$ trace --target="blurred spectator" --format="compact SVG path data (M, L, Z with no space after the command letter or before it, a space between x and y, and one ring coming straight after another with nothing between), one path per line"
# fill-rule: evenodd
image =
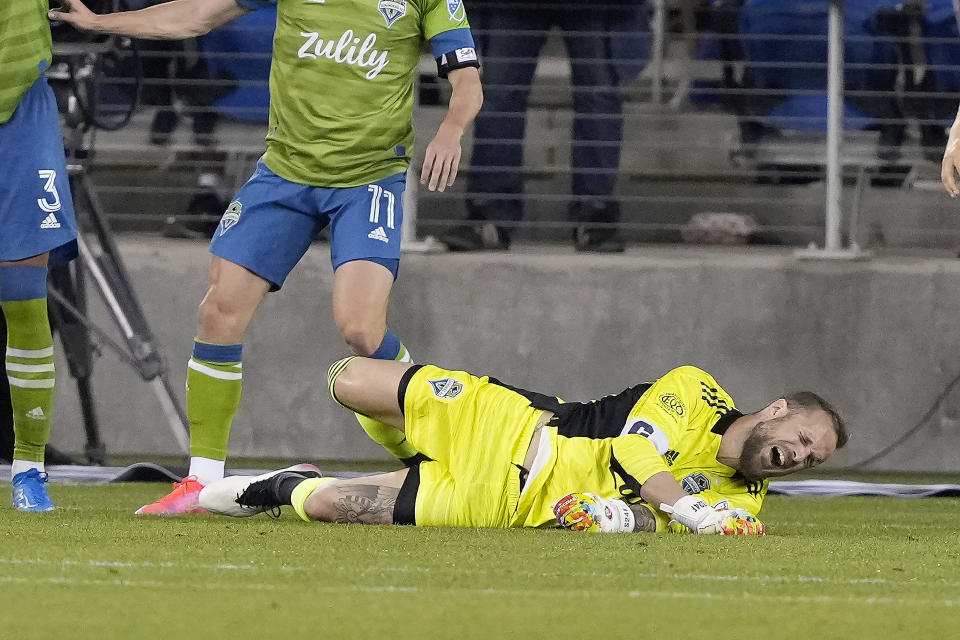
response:
M200 167L197 174L196 189L190 199L182 216L171 216L165 223L164 234L172 237L211 236L228 202L220 193L221 175L212 167L224 163L224 155L212 149L216 144L215 133L219 118L213 103L231 91L235 84L233 78L221 72L216 78L211 75L206 57L196 39L173 41L137 39L136 45L140 53L145 81L141 99L143 104L157 106L150 128L150 142L156 145L168 145L184 117L189 117L194 145L202 148L187 152L181 161L193 163ZM123 0L123 8L129 10L142 9L168 0Z
M960 51L957 20L953 0L906 0L877 13L876 28L880 34L893 38L896 43L900 64L903 68L899 85L902 96L902 108L905 117L916 122L920 133L920 142L924 155L932 161L939 161L940 153L947 141L945 128L954 114L954 97L960 86L960 76L955 67ZM905 137L906 123L901 137Z
M157 106L151 127L151 143L160 145L169 143L172 134L179 124L178 101L184 107L183 112L191 117L194 140L199 146L212 144L218 114L210 107L216 99L231 89L226 83L212 82L203 53L199 51L195 38L181 41L135 40L141 55L145 83L142 94L143 104ZM168 0L123 0L123 9L135 10L162 3Z
M530 3L525 5L501 0L474 0L470 7L484 74L485 104L475 124L475 136L468 187L468 224L454 228L443 240L452 251L495 249L508 249L515 224L523 217L523 179L521 174L526 107L538 57L551 28L559 26L570 61L574 117L572 136L572 197L568 206L568 217L574 227L574 240L577 250L615 252L625 249L615 224L620 220L619 203L612 197L618 174L623 127L621 86L640 72L647 54L646 2L635 0L602 0L598 3L562 1L545 5Z
M777 134L779 129L820 131L826 128L829 0L714 0L710 30L719 33L720 58L745 62L740 77L734 77L732 64L724 72L726 94L723 100L741 117L739 123L744 155L750 156L762 137ZM876 128L880 130L878 155L887 158L896 156L903 137L903 115L895 95L897 52L894 43L877 32L877 15L885 8L894 6L901 0L851 0L844 3L844 126L848 129Z

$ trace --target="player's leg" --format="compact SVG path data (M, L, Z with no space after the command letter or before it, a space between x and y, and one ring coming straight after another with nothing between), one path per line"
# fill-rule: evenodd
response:
M609 37L595 35L609 32L615 11L610 8L581 6L564 14L560 20L562 27L568 31L564 38L571 64L574 116L572 135L574 142L571 153L573 199L569 208L569 216L574 225L575 248L580 251L622 252L624 245L614 224L620 221L619 204L613 197L620 162L623 127L621 91L609 51Z
M46 511L54 508L43 486L46 479L44 464L44 452L50 436L54 395L55 373L52 336L48 317L46 296L47 254L23 261L0 263L0 303L7 325L6 373L9 382L14 422L14 453L11 471L14 495L14 508L25 511Z
M334 363L330 368L328 374L328 385L332 396L338 403L359 415L367 418L403 435L404 429L404 416L399 403L399 388L404 377L413 364L352 356Z
M209 270L209 286L197 312L197 331L191 357L188 362L186 381L186 399L187 417L190 424L190 465L187 477L175 486L172 492L153 503L141 507L136 514L169 515L200 512L198 498L201 487L223 477L230 432L242 396L242 363L243 337L255 312L270 286L268 282L241 266L214 255L211 259Z
M398 174L369 185L338 191L336 199L341 206L336 214L331 217L331 258L335 269L333 299L334 318L339 331L350 349L356 354L382 360L412 361L409 352L394 332L388 329L386 320L390 294L399 266L403 192L405 187L405 174ZM370 437L408 466L422 459L400 432L383 423L358 413L358 421Z
M410 361L409 353L394 332L387 329L386 316L388 301L393 282L393 274L381 264L365 260L355 260L342 265L335 271L333 298L334 317L339 330L352 351L357 354L388 361ZM416 450L410 445L402 433L360 411L355 416L369 437L382 446L392 455L406 464L415 463L418 459Z
M202 504L214 513L239 517L247 517L291 505L303 520L312 521L370 524L413 524L417 482L413 484L404 497L404 485L408 470L350 479L323 478L313 465L297 465L289 468L257 476L230 476L205 487L200 498Z
M402 519L398 521L396 512L398 503L403 507L403 502L399 500L404 482L410 470L404 469L394 472L356 478L323 482L323 478L309 479L290 487L290 502L300 517L306 520L346 524L413 524ZM412 504L405 507L412 510Z
M176 514L202 511L197 499L203 486L222 478L232 423L239 406L242 390L242 356L244 335L260 303L268 291L279 288L306 250L321 225L310 213L312 206L308 200L310 188L284 180L261 164L227 209L211 243L212 257L209 272L209 288L198 309L196 341L188 364L186 404L191 436L191 460L188 475L170 494L138 510L139 514Z
M509 248L516 224L522 217L524 180L522 168L527 105L540 51L547 39L551 12L536 7L484 6L487 33L484 37L486 46L478 49L484 56L484 107L477 116L474 126L474 139L467 190L471 195L467 202L467 220L474 223L453 228L441 238L451 251ZM492 221L495 227L495 238L488 237L483 225L475 221Z
M48 266L64 262L76 256L76 227L55 97L42 76L24 94L10 119L0 126L0 149L11 150L0 155L0 170L5 188L0 188L0 304L7 326L6 370L14 413L15 446L12 470L14 506L22 511L44 511L54 508L45 490L44 450L50 434L55 378L52 337L48 318L46 284Z

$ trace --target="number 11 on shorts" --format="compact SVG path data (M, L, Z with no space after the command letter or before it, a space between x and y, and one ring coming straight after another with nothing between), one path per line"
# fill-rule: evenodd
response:
M395 201L395 195L391 192L376 184L372 184L367 187L371 195L370 213L369 220L371 223L380 224L381 199L387 199L387 219L386 224L387 228L394 229Z

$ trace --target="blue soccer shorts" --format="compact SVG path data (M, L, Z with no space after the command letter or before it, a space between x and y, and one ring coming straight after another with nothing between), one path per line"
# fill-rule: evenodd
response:
M366 185L342 188L315 187L289 181L272 172L261 159L255 171L230 204L214 234L210 247L213 254L244 267L270 282L272 290L278 290L320 232L329 224L331 233L331 261L334 269L347 262L355 260L370 260L383 265L396 276L400 252L401 228L403 213L402 202L406 179L406 173L396 174Z
M63 140L55 96L42 75L22 97L10 120L0 126L0 235L0 261L15 261L50 252L50 264L55 265L69 260L77 255L77 228L65 160Z

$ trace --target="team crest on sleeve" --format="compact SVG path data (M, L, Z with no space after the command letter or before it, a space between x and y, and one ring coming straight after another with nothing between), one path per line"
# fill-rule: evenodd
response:
M458 396L463 391L463 384L455 379L449 378L434 380L427 380L433 389L433 393L439 398L444 399L452 399Z
M664 455L669 449L669 440L665 432L655 425L642 419L635 419L626 423L620 434L622 436L634 434L644 437L651 441L660 455Z
M711 483L709 478L703 472L697 472L685 476L680 483L683 490L690 494L696 494L711 488Z
M386 21L386 26L389 28L398 20L406 15L406 0L378 0L378 9Z
M463 19L464 15L464 9L462 0L447 0L447 6L451 21L459 21Z
M222 217L220 224L220 236L224 235L227 231L238 222L242 211L242 204L240 201L234 200L228 206Z

